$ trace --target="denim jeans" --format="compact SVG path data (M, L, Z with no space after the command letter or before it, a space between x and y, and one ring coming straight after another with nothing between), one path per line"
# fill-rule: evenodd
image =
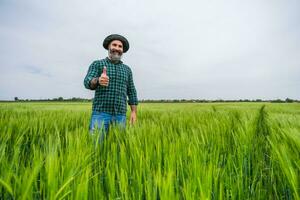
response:
M109 126L112 124L114 124L120 127L121 128L125 128L126 126L126 115L112 115L107 113L94 111L92 113L89 130L92 132L97 128L103 133L102 135L107 133L109 130Z

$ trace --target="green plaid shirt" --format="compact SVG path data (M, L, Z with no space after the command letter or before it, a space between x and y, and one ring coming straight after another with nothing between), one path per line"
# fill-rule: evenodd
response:
M115 64L111 62L109 58L104 59L95 61L90 65L86 76L84 80L84 84L85 88L90 89L90 82L93 78L101 76L104 66L106 66L107 70L107 75L109 78L109 82L108 86L104 86L98 85L95 92L92 109L93 111L104 112L115 115L118 114L126 114L127 108L127 95L128 97L128 105L137 105L138 103L137 95L133 80L132 72L129 66L126 65L121 62Z

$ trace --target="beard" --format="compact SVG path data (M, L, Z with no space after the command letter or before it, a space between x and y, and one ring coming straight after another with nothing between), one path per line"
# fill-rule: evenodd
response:
M113 49L109 49L108 52L109 58L114 62L120 61L122 57L122 52L117 51Z

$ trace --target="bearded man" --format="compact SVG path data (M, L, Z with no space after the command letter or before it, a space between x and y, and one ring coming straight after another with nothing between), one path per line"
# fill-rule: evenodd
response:
M137 121L137 110L138 100L133 78L132 72L129 66L124 64L121 60L123 53L127 52L129 48L129 41L124 37L117 34L113 34L106 37L103 43L103 47L108 50L108 57L103 59L94 61L89 67L87 74L84 80L84 87L91 90L95 90L95 95L93 100L91 120L89 128L92 133L97 128L104 130L104 133L107 133L111 124L116 124L120 127L125 128L126 124L126 120L127 102L131 109L131 112L129 121L131 125Z

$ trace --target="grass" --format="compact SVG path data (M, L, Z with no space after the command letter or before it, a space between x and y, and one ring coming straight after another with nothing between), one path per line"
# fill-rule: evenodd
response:
M87 131L91 112L90 103L0 103L0 199L300 199L300 104L221 103L207 104L140 104L138 114L138 123L133 127L127 126L126 132L113 128L102 144L97 143L99 134L92 135Z

